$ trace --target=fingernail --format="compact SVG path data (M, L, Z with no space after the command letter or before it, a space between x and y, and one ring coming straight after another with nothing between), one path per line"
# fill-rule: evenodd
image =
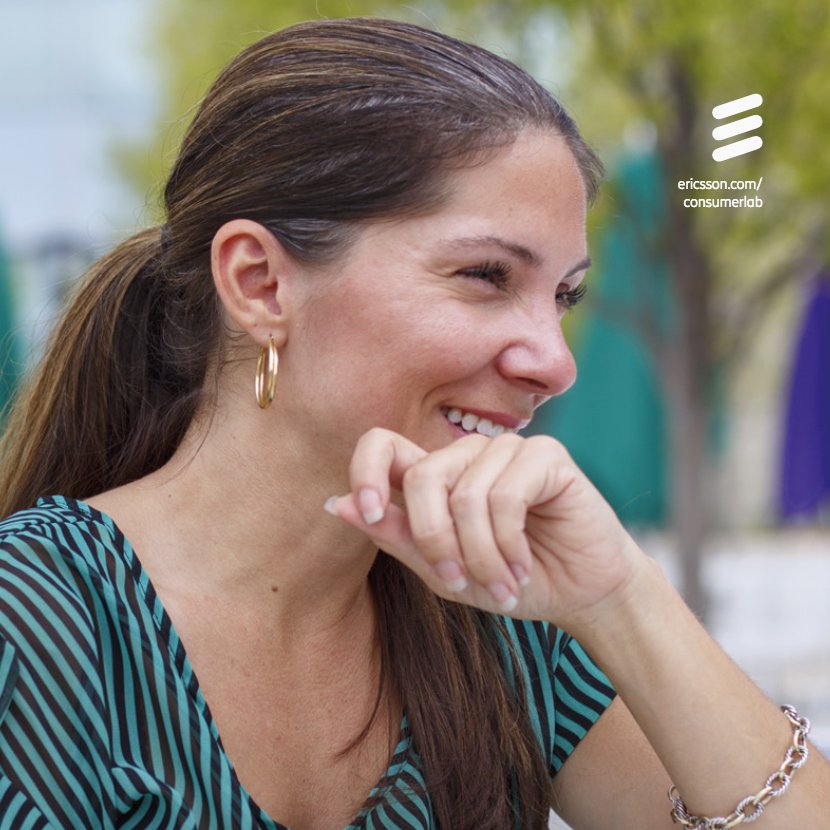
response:
M332 496L327 499L324 504L324 510L334 516L338 516L335 506L338 496Z
M364 488L359 491L358 496L358 502L362 516L366 524L373 524L378 522L384 517L384 510L382 506L379 494L375 490L368 488Z
M444 582L447 589L451 592L456 593L465 589L468 584L467 580L464 576L458 563L451 560L447 560L439 562L435 565L434 569L437 574Z
M519 585L523 588L530 583L530 577L525 567L520 564L512 563L514 564L510 564L510 568Z
M518 603L518 599L510 590L507 585L501 582L493 582L488 585L488 589L502 611L509 612L516 608Z

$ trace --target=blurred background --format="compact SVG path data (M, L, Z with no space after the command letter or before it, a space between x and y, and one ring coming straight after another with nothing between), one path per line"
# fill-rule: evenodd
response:
M560 98L605 162L608 180L591 216L589 298L567 320L581 378L567 395L550 403L533 428L560 437L653 556L657 557L717 639L776 701L793 703L814 720L814 739L830 749L830 243L828 236L830 102L830 10L824 0L755 0L750 16L739 4L644 0L544 0L404 2L359 0L0 0L0 403L5 403L38 355L67 288L93 259L139 227L159 220L158 195L193 106L228 59L264 32L307 18L380 14L420 23L480 43L519 62ZM720 163L712 161L713 106L752 93L762 94L761 150ZM759 192L679 191L677 181L691 179L761 179ZM760 195L763 207L684 209L684 197Z

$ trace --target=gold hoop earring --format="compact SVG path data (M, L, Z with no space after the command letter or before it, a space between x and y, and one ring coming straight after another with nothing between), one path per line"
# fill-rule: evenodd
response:
M269 338L269 343L267 347L261 347L257 363L255 381L255 392L257 403L261 409L267 408L271 403L275 395L279 357L277 348L273 338Z

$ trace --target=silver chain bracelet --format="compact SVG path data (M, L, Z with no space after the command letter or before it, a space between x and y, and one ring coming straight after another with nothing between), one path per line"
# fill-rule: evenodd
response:
M764 786L756 795L747 797L740 802L732 813L725 817L710 818L691 815L674 785L669 789L668 796L673 805L671 816L673 822L695 830L728 830L744 822L749 823L755 821L763 812L766 805L774 798L781 796L788 789L793 773L806 762L809 753L806 737L810 729L809 719L799 717L795 708L784 704L781 708L793 727L793 740L779 769L767 778Z

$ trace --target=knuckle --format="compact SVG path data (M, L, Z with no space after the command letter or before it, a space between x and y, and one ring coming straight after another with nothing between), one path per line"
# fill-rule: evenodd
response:
M504 511L512 510L521 505L521 498L516 490L500 486L495 486L489 491L488 500L490 506L493 510Z
M454 554L457 548L455 536L451 529L434 527L417 530L413 529L413 538L418 548L429 561L435 561L446 558L449 553Z
M374 426L369 429L367 433L368 434L373 436L377 439L386 439L391 437L395 434L392 431L386 428L378 426Z
M563 460L569 458L568 453L563 444L551 436L537 435L525 439L528 450L534 454L538 454L556 461Z
M464 512L486 503L486 495L479 487L469 484L462 484L457 486L450 494L449 499L450 506L453 511Z
M472 577L481 584L486 584L495 580L501 579L505 566L501 557L489 557L480 552L476 552L469 555L465 556L465 567Z
M421 488L426 484L434 481L438 478L440 474L436 464L428 458L414 464L405 471L402 480L405 492L409 490Z
M371 428L362 435L358 441L358 446L373 445L386 441L391 434L390 431L384 428L375 426Z
M551 436L545 435L535 435L527 438L525 442L528 447L538 451L549 451L552 446L561 446L557 440Z
M358 440L351 458L349 467L350 472L354 474L365 467L368 462L374 458L385 445L392 445L389 440L390 432L380 427L373 427L363 434Z
M472 433L459 439L456 443L468 445L479 448L483 448L489 445L492 439L478 433Z
M517 526L508 526L496 528L494 534L500 550L512 561L516 561L525 559L526 541L521 527Z

